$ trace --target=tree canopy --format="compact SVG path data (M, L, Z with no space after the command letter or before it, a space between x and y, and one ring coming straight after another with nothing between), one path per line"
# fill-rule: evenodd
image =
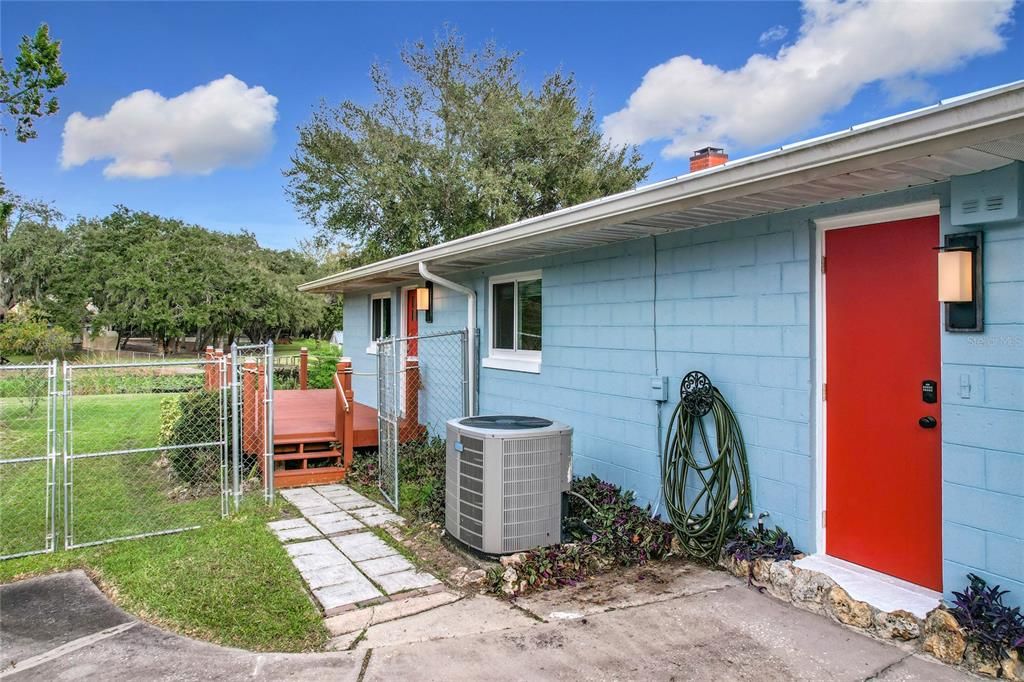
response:
M347 99L335 108L323 103L310 122L299 129L299 142L286 173L289 196L301 215L318 229L317 237L325 243L340 238L352 242L361 261L380 259L467 235L631 188L644 179L649 170L635 147L612 148L602 140L591 105L580 101L574 76L557 72L547 75L537 89L528 88L517 69L519 53L505 52L491 42L478 51L467 51L462 37L448 29L430 46L418 41L402 49L401 61L411 75L406 82L396 82L383 64L373 64L370 75L378 100L368 107Z
M100 219L78 219L62 230L38 205L26 204L4 226L2 313L25 301L64 329L77 331L87 326L115 329L121 338L147 335L172 350L183 337L194 335L199 346L219 339L228 342L241 335L260 340L287 334L325 336L340 325L341 301L301 294L295 286L340 266L337 262L319 262L299 251L278 251L261 247L251 233L227 234L123 207Z
M60 104L52 92L66 83L67 75L60 63L61 43L50 38L48 25L40 24L35 36L22 36L14 68L7 70L0 55L0 110L14 121L16 140L23 142L35 137L34 123L36 119L57 113ZM0 133L7 133L7 126L0 122Z

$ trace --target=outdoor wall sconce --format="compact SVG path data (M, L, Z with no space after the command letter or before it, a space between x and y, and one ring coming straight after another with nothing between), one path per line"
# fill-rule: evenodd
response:
M425 287L416 288L416 309L421 312L425 312L425 321L432 324L433 292L433 282L427 282Z
M938 301L945 303L945 330L952 332L979 332L983 330L982 261L982 232L969 232L945 235L943 246L938 247Z

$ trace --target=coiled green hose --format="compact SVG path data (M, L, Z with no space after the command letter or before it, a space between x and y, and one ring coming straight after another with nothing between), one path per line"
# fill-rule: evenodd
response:
M749 516L752 508L747 457L740 426L735 415L717 388L713 387L704 375L694 372L685 376L681 390L681 399L674 410L666 437L661 466L663 493L668 517L686 552L692 557L716 561L726 540L734 534ZM709 412L715 420L716 451L710 448L703 418ZM694 449L694 431L699 434L706 458L699 458Z

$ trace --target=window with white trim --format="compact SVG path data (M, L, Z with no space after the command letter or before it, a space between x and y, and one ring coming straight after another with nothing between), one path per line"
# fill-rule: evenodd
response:
M532 372L539 372L542 346L542 279L540 270L492 277L489 282L489 355L482 363L486 367Z
M372 294L370 302L370 343L366 352L375 354L377 350L377 340L391 336L391 328L392 316L391 305L392 301L390 292Z

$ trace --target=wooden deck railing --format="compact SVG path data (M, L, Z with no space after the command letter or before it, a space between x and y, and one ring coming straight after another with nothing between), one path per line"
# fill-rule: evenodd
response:
M353 455L354 401L352 386L352 372L351 361L344 357L337 365L334 377L335 399L336 403L335 414L336 441L343 445L343 463L347 471L350 467Z

